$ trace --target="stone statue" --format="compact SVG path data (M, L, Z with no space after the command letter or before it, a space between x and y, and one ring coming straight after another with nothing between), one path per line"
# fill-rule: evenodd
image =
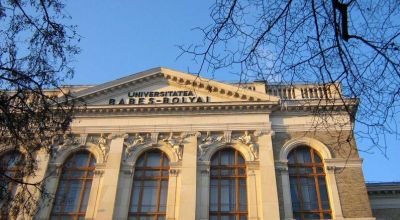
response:
M99 138L98 141L98 143L97 143L99 147L103 153L104 154L106 154L107 149L108 151L107 143L107 139L105 138L103 133L102 133Z
M183 152L182 147L183 139L185 139L181 136L177 137L174 137L172 131L169 136L167 138L163 139L163 141L169 144L176 153L178 157L179 161L180 159L181 161Z
M249 133L248 131L245 131L244 135L238 138L238 140L249 147L251 152L252 152L255 158L258 158L258 146L255 142L254 144L253 138Z

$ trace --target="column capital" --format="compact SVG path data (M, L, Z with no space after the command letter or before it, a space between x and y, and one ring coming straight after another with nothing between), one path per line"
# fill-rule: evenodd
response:
M175 177L179 175L179 169L170 169L169 171L169 175Z
M94 175L100 177L102 177L104 173L104 170L97 170L97 168L94 172Z
M261 129L255 130L253 134L257 137L263 135L269 135L274 136L275 132L270 128L266 129Z
M284 161L275 161L275 168L278 172L283 173L287 173L288 171L288 161L286 160Z
M260 165L259 161L246 161L246 166L248 170L258 170Z
M108 136L109 139L114 140L112 139L122 138L126 139L128 136L129 135L123 132L118 132L116 133L112 133L109 135Z
M326 172L329 173L335 173L336 167L337 166L331 165L330 166L326 166Z

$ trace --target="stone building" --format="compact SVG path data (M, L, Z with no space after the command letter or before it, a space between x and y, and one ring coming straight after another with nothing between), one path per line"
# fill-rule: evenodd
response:
M370 220L375 219L372 214L362 170L362 165L352 133L353 123L346 112L356 112L357 100L341 97L340 85L268 85L261 81L239 85L223 83L189 74L164 68L155 68L99 85L86 87L71 87L75 98L86 105L77 109L72 125L72 133L64 136L63 140L54 146L54 155L51 159L44 153L38 155L40 167L36 178L47 177L45 185L47 191L56 197L40 208L34 219L166 219L170 220L243 219L257 220L294 219L349 219ZM2 149L2 155L7 155L7 149Z
M400 219L400 182L380 182L376 183L367 183L367 189L369 197L371 204L372 211L377 220L396 220Z

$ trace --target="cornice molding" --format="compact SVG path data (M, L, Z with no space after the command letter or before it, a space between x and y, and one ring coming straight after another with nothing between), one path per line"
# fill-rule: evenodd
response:
M328 125L307 124L289 124L285 125L281 124L273 124L272 126L272 130L276 132L305 132L326 131L351 131L353 126L349 125L339 125L332 123Z
M325 166L329 167L342 168L361 168L363 160L360 158L343 158L345 159L339 158L334 158L330 159L324 159L324 162Z
M97 106L77 107L75 110L76 117L83 116L99 115L100 116L105 115L109 116L114 115L122 116L127 115L131 117L133 116L152 115L161 115L177 113L182 114L187 114L191 115L196 114L206 114L225 113L235 111L243 113L269 113L273 111L273 109L277 107L277 103L269 102L222 102L218 103L202 103L201 105L197 104L173 104L143 105L139 106L135 105L105 105Z
M358 103L357 99L347 98L343 100L331 99L316 99L308 100L310 99L292 100L280 100L280 112L310 112L329 111L333 113L340 112L346 112L350 111L352 112L357 110Z
M262 122L256 123L250 122L248 123L211 123L195 125L193 124L160 124L154 125L140 124L121 126L80 126L78 127L73 125L71 129L73 133L113 133L117 132L126 133L141 133L164 132L168 133L171 132L179 132L216 131L233 131L256 130L260 130L270 128L271 124L267 122Z

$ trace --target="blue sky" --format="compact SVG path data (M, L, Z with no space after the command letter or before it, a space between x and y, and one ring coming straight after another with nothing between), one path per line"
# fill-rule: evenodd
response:
M72 17L71 23L78 25L78 32L82 37L80 45L82 52L75 59L74 65L76 70L75 77L66 83L83 85L101 83L158 66L163 66L183 71L196 70L196 64L188 55L177 59L180 52L177 45L199 43L202 35L193 28L206 25L210 23L209 8L213 2L209 0L194 1L176 0L158 0L154 1L134 0L121 0L117 1L105 0L100 1L90 0L83 1L67 1L67 11ZM386 159L379 150L374 150L368 153L359 152L364 159L364 174L367 181L400 181L400 137L389 137L387 141L388 150ZM215 74L215 78L220 81L238 81L233 75L225 72ZM357 140L359 149L366 149L367 143Z

